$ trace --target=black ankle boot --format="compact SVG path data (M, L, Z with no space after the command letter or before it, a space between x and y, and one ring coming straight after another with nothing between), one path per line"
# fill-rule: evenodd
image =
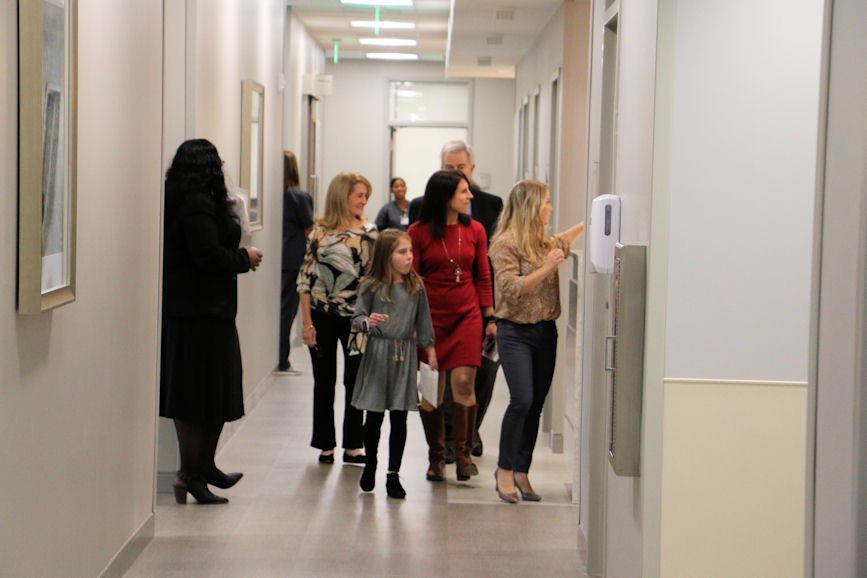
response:
M208 488L203 478L199 476L186 473L182 471L178 471L173 486L175 498L178 504L186 504L186 493L191 494L199 504L220 504L229 502L227 498L214 495Z
M397 499L405 499L406 493L400 482L398 472L387 472L386 487L387 495L392 498Z
M375 486L375 475L377 464L377 460L375 459L367 459L362 475L359 482L360 487L363 491L368 492L372 491Z
M209 484L222 489L227 489L233 486L243 477L243 473L238 472L226 474L214 466L214 469L204 474L204 480Z

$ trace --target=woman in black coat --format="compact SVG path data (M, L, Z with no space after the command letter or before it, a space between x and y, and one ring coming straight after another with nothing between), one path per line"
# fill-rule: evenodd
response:
M241 473L225 474L216 467L214 457L224 423L243 417L242 371L239 341L235 323L237 307L237 274L257 269L263 254L255 248L239 248L241 228L230 207L219 155L213 144L203 139L193 139L181 144L166 174L163 281L163 313L161 351L160 415L174 420L180 452L181 466L174 483L175 499L185 504L188 491L199 503L226 503L227 499L213 494L206 484L222 488L232 487L241 477Z

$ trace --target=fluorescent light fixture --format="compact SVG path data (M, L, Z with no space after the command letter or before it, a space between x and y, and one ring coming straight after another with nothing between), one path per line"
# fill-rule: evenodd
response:
M415 22L385 21L365 20L367 21L352 21L351 23L352 27L361 28L399 29L415 29Z
M413 0L341 0L341 4L354 5L380 6L393 7L413 7Z
M369 59L396 60L418 60L418 54L402 53L395 53L377 52L375 53L366 53L366 57Z
M417 45L417 41L413 39L387 38L362 38L358 40L362 45L385 46L404 46L411 47Z

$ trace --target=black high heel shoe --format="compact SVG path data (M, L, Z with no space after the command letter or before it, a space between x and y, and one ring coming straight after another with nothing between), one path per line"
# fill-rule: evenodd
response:
M176 503L181 504L186 504L187 500L187 493L191 494L199 504L221 504L229 502L227 498L214 495L208 488L205 482L201 477L188 474L178 470L173 486Z
M243 477L243 473L238 472L227 474L215 467L214 469L204 474L204 479L206 483L222 489L227 489L233 486Z

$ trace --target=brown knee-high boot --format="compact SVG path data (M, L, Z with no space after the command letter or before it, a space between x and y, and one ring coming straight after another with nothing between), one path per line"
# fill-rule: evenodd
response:
M473 462L470 454L476 417L477 405L467 406L454 402L453 406L456 462L457 476L458 480L466 480L479 473L477 467Z
M442 408L438 407L432 411L429 411L419 408L419 412L423 425L427 442L429 447L429 468L426 474L426 479L430 481L443 481L445 460L444 451L445 447L444 436L444 426L442 412Z

